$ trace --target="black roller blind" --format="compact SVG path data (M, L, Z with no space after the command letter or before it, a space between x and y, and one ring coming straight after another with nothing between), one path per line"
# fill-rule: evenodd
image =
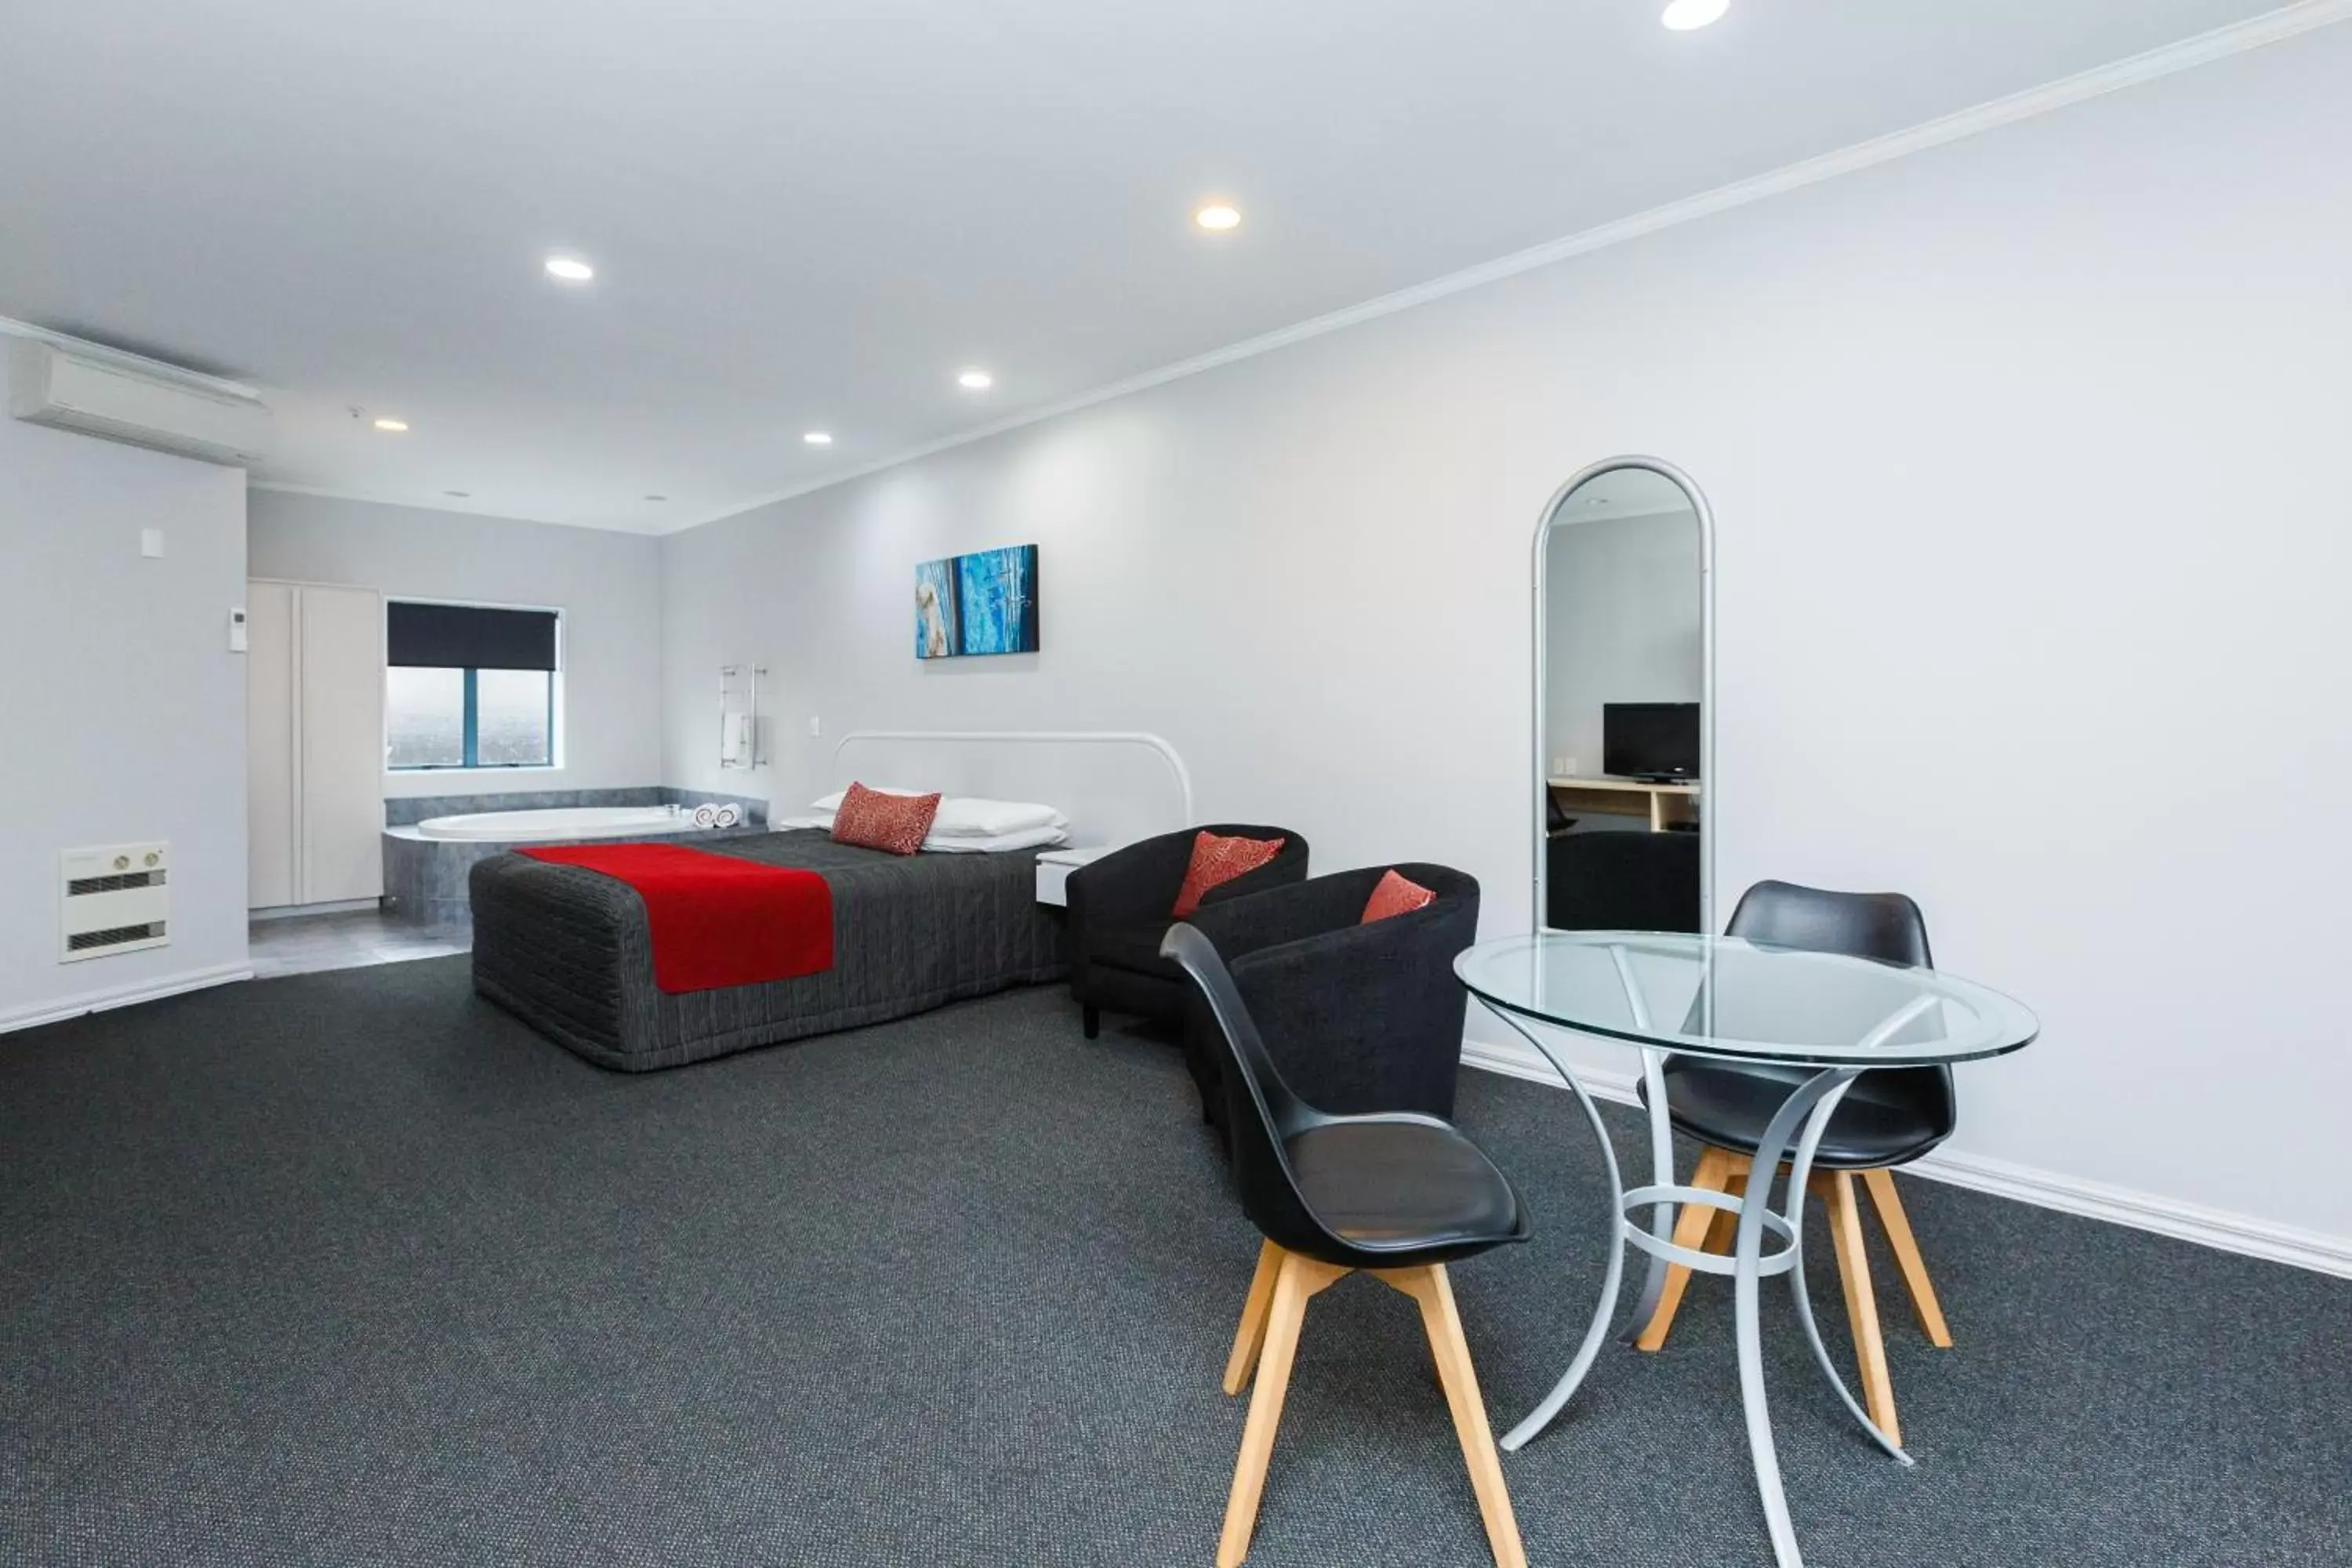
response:
M388 662L394 667L555 670L557 616L553 612L414 603L394 601L388 604Z

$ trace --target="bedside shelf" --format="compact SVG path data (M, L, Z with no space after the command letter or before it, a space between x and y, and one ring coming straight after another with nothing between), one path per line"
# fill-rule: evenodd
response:
M1036 902L1058 907L1066 906L1066 882L1071 872L1113 851L1118 846L1060 847L1041 852L1036 862Z

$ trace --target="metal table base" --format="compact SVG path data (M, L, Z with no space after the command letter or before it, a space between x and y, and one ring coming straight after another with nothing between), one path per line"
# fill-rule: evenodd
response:
M1890 1457L1907 1468L1915 1462L1871 1420L1830 1359L1811 1310L1802 1263L1802 1225L1807 1184L1818 1144L1834 1110L1862 1069L1850 1067L1823 1068L1794 1089L1769 1123L1751 1162L1756 1176L1743 1196L1676 1184L1660 1050L1643 1050L1652 1143L1653 1183L1627 1191L1611 1139L1591 1094L1561 1056L1507 1010L1487 1007L1539 1052L1576 1095L1602 1154L1612 1198L1612 1237L1600 1301L1573 1361L1547 1397L1500 1441L1504 1450L1517 1451L1558 1417L1595 1363L1620 1300L1628 1244L1650 1255L1644 1289L1622 1337L1629 1344L1649 1321L1661 1297L1670 1264L1733 1279L1739 1383L1757 1487L1779 1568L1803 1568L1782 1485L1769 1415L1760 1350L1759 1296L1762 1278L1788 1274L1801 1323L1818 1365L1856 1421ZM1671 1240L1675 1216L1684 1203L1696 1203L1738 1214L1734 1251L1730 1258L1679 1247ZM1789 1159L1786 1208L1776 1213L1770 1205L1771 1176ZM1779 1244L1769 1255L1762 1248L1768 1229ZM1635 1220L1643 1209L1651 1214L1647 1229Z

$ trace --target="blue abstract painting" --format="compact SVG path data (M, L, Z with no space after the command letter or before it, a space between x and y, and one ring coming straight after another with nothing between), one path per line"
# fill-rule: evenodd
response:
M916 574L916 651L919 658L1034 652L1040 647L1038 547L1033 544L980 552L919 564Z
M919 658L945 658L961 651L956 617L956 574L953 558L919 563L916 569L916 652Z

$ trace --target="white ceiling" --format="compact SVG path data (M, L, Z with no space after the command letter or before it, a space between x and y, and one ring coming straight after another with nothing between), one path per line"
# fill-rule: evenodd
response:
M1746 0L1710 30L1675 35L1657 24L1663 0L410 0L373 5L303 0L26 0L9 6L0 54L0 313L260 384L279 414L279 451L261 480L414 504L659 532L1403 287L2264 12L2270 0ZM574 247L600 268L593 286L560 289L539 270L554 247ZM1208 195L1234 198L1247 222L1225 237L1194 231L1188 215ZM952 373L975 363L999 376L984 397L958 390ZM352 405L412 422L396 438L351 419ZM828 451L801 444L808 427L836 433Z

